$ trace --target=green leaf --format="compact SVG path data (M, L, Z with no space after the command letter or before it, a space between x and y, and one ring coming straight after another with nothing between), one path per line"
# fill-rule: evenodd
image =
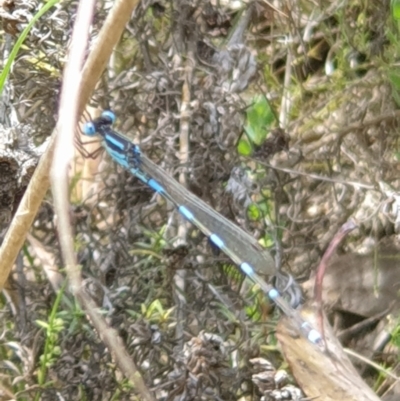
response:
M248 208L247 212L248 214L249 219L253 221L258 221L262 217L261 214L261 213L257 205L255 204L251 204Z
M40 320L36 320L36 324L41 327L45 329L48 329L49 327L49 326L48 322L45 322Z
M53 327L54 331L58 332L62 332L60 331L64 330L65 323L63 319L59 318L57 318L54 320Z
M400 0L393 0L391 1L391 5L392 17L396 20L400 20Z
M246 116L246 121L244 129L249 139L255 144L260 145L266 138L267 134L270 130L271 126L275 120L275 117L267 100L264 96L259 95L253 98L252 105L247 109Z
M146 318L151 319L153 316L153 318L163 314L164 313L164 309L162 303L158 300L154 300L149 306L147 309L146 314Z
M400 71L388 71L388 75L389 81L391 84L393 97L397 105L400 106Z
M400 90L400 71L390 71L389 70L388 75L390 82L395 89Z
M238 144L238 153L243 156L250 156L252 152L252 148L250 144L246 138L241 138Z

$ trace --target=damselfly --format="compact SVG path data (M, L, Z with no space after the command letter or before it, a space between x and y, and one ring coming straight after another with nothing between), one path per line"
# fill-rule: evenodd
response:
M152 189L174 205L181 215L200 230L216 246L230 258L241 270L246 276L259 286L264 293L294 322L300 331L304 335L314 344L321 345L323 341L320 334L303 319L298 311L291 307L288 303L273 286L267 283L257 272L263 272L273 276L278 274L273 259L268 251L260 246L258 242L250 235L220 214L189 191L161 168L145 156L137 145L133 144L128 138L112 129L112 125L115 121L115 116L111 111L106 111L98 118L85 124L83 131L85 135L91 136L98 135L102 137L104 148L116 162L133 174Z

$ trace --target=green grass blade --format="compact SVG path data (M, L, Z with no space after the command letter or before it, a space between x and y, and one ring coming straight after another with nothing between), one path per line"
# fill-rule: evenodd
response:
M32 28L36 21L40 18L49 10L56 4L61 0L51 0L45 4L35 15L24 30L22 32L15 44L11 52L5 65L3 70L0 75L0 95L2 94L5 82L8 76L12 64L17 56L18 52L27 36L29 32Z

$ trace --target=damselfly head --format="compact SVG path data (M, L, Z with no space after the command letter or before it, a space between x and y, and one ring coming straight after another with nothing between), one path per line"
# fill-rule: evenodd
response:
M110 126L114 123L116 118L114 113L111 111L103 111L100 117L97 118L91 121L86 123L83 128L83 133L88 136L94 136L100 133L102 128L106 126Z

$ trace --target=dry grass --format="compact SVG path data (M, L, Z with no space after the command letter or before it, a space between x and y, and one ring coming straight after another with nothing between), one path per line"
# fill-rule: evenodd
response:
M240 12L217 2L174 2L142 3L131 20L93 98L92 106L99 110L111 107L118 117L117 127L141 145L142 151L176 177L186 181L190 190L267 244L280 243L283 268L300 277L308 277L338 228L351 217L360 225L347 244L352 249L366 237L380 238L397 231L397 211L382 206L393 203L387 184L396 196L400 186L397 137L398 79L394 68L398 57L398 25L391 19L388 1L270 2L257 1L247 27ZM187 228L185 246L176 246L182 243L182 222L171 208L133 177L117 168L106 155L97 166L89 166L91 159L84 159L71 178L71 209L76 249L87 289L123 341L156 399L181 400L257 400L272 389L259 384L253 375L266 367L254 357L268 357L277 368L283 363L273 333L275 320L265 302L240 280L221 255L215 255L193 228ZM2 399L41 399L122 400L135 399L135 393L113 364L113 359L67 289L56 298L54 269L62 271L51 198L42 206L31 233L36 239L28 243L14 275L13 306L4 298L1 304L0 370ZM38 144L53 130L63 60L74 15L73 3L41 20L17 60L10 79L14 90L13 99L21 123L28 124ZM267 139L248 159L238 153L238 144L245 139L244 124L256 126L259 122L246 120L246 111L259 94L267 97L273 122L259 130ZM185 270L185 288L179 304L182 309L177 316L176 270ZM242 197L224 191L233 171L247 178L238 181ZM93 34L94 38L107 12L101 8L96 13ZM250 199L257 207L257 218L249 219L245 207ZM243 42L232 43L231 33L243 24ZM377 376L369 375L370 383L379 383ZM270 133L279 127L283 136ZM187 161L181 154L189 148Z

